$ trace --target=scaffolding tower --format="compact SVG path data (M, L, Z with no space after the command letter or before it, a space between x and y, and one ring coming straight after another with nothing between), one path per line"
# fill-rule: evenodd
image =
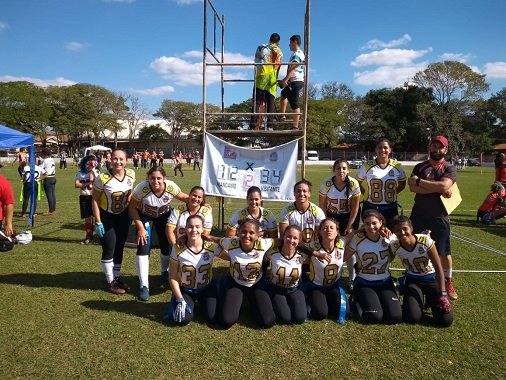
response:
M282 113L273 113L259 112L256 108L256 91L253 89L252 112L225 112L225 84L232 82L252 82L254 89L255 74L252 79L225 79L225 67L252 67L254 75L257 67L264 63L225 62L225 17L219 15L211 0L204 0L203 29L203 83L202 87L203 127L203 145L205 140L205 133L207 132L224 139L237 138L249 138L256 139L260 138L268 141L276 138L293 139L302 137L301 172L301 177L305 179L305 166L307 111L309 66L310 57L309 53L310 39L310 0L306 0L306 9L304 19L304 25L303 48L305 59L300 65L305 67L304 85L301 112L298 130L283 130L276 128L268 130L265 120L267 116L282 116ZM212 67L220 68L221 96L220 112L209 112L207 102L208 70ZM246 124L253 115L264 119L265 127L259 130L241 129L236 126ZM212 46L208 45L208 15L212 15ZM283 63L280 65L287 65L290 63ZM209 57L212 62L207 62ZM287 122L281 123L286 126Z

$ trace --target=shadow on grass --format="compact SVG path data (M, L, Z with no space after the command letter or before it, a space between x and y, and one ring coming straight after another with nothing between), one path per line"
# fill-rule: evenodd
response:
M506 226L504 223L504 219L499 219L498 224L496 225L487 225L476 221L475 219L471 220L463 220L458 219L450 221L452 225L464 227L475 228L488 233L503 237L506 237Z
M4 275L0 275L0 283L5 284L20 285L30 287L44 287L68 289L83 290L96 290L105 289L105 282L103 273L99 272L66 272L68 273L50 274L28 273L19 273ZM121 278L128 284L138 284L137 276L126 276Z

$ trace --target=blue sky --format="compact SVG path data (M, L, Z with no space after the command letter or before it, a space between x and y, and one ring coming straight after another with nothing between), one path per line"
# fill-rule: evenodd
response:
M201 0L2 0L0 7L0 81L27 80L41 86L88 83L102 86L113 91L137 96L149 111L157 111L163 99L181 100L201 103L202 99L201 69L203 38L203 4ZM311 17L310 82L319 84L330 81L345 82L360 96L371 89L399 86L430 63L447 59L461 61L486 76L493 94L506 86L506 0L311 0ZM279 32L285 59L289 57L288 40L292 34L303 34L303 22L306 0L216 0L212 2L225 18L225 40L226 62L252 62L256 45L267 41L272 32ZM243 101L251 96L252 83L226 85L225 96L226 105ZM208 103L220 104L219 73L211 69L207 94ZM252 78L252 68L227 68L225 77Z

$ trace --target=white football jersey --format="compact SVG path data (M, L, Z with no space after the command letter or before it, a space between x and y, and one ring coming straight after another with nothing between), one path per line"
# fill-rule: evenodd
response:
M368 281L378 281L388 279L390 276L389 267L392 257L389 247L389 243L384 237L380 237L377 241L373 241L367 238L363 232L358 232L353 237L349 244L349 246L355 253L357 257L358 271L356 276Z
M55 162L53 158L49 157L43 159L40 166L46 173L47 177L54 177L55 175Z
M269 281L277 286L284 288L293 288L298 285L302 272L302 265L307 256L297 251L294 256L290 259L283 256L277 247L272 247L266 254L266 258L270 260L270 265L271 271Z
M435 273L434 267L429 257L429 251L435 243L428 235L422 234L416 234L416 242L415 246L412 250L408 250L402 247L400 243L397 239L391 241L390 246L394 255L398 256L406 270L406 273L416 276L422 276Z
M96 178L99 174L93 170L93 171L83 173L83 172L79 171L76 175L76 180L80 182L82 184L87 183L91 183L87 185L80 188L80 194L83 195L90 196L92 195L93 183Z
M187 220L191 215L187 208L187 204L185 203L179 205L175 208L173 210L168 218L167 225L175 229L177 238L185 234L185 229ZM205 206L201 206L196 214L202 216L204 219L204 223L203 227L205 232L210 232L213 225L213 221L212 210Z
M249 212L247 208L242 209L235 212L232 216L226 229L233 230L235 233L239 227L240 222L244 220L250 219L257 220L260 224L260 236L263 236L265 232L270 231L277 231L277 224L276 219L274 215L271 211L265 208L260 207L261 213L258 219L254 218Z
M181 191L178 185L169 180L164 180L165 187L161 195L157 196L152 190L147 180L138 184L135 188L132 195L133 201L136 203L137 207L141 213L152 218L156 218L167 213L170 209L170 204L174 196L178 195Z
M43 168L35 164L34 169L34 179L37 183L38 182L42 179L42 175L46 173ZM23 167L22 172L23 182L27 183L28 182L29 182L31 178L31 174L30 167L31 166L27 165Z
M266 253L274 244L274 239L269 239L259 238L255 243L253 249L247 252L242 249L238 238L232 237L234 238L223 238L220 243L223 248L229 253L230 259L229 275L239 284L248 287L250 287L257 283L262 277L262 271L261 269L263 260Z
M321 260L314 256L311 256L310 263L310 270L309 277L310 281L316 285L326 287L332 286L340 279L343 265L344 249L344 240L338 239L334 248L331 253L331 259L329 263L325 260ZM321 247L320 243L317 241L312 244L312 248L316 251L318 251L326 253L327 251Z
M135 172L131 169L126 168L124 177L120 180L109 173L101 173L96 179L94 183L94 189L101 192L99 207L106 211L114 214L118 214L124 211L128 205L129 198L135 181Z
M310 201L309 206L305 211L299 211L295 205L295 203L291 203L286 207L281 210L279 224L295 225L302 229L302 242L307 244L313 242L315 239L314 232L322 221L325 219L325 215L322 209Z
M395 160L389 159L389 160L385 168L381 168L376 162L375 160L369 161L360 167L357 174L357 178L359 182L363 182L362 186L365 190L364 196L364 200L376 204L387 204L397 202L397 191L398 181L406 181L406 174L401 164Z
M209 284L212 279L212 265L214 257L220 254L222 248L216 243L204 241L202 250L199 252L194 252L185 245L184 247L173 246L170 256L170 260L177 263L179 267L178 276L180 279L180 285L182 288L193 289L202 289L209 285Z
M323 180L320 186L319 193L322 196L326 197L327 201L327 213L333 214L350 213L350 209L351 199L361 195L360 187L357 180L349 176L349 188L348 192L345 184L342 189L338 189L333 182L333 177L328 177Z

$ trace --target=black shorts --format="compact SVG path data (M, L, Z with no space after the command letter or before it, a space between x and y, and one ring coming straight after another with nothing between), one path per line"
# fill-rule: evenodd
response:
M450 222L447 216L439 217L430 217L428 218L417 216L416 213L411 215L411 219L413 226L414 233L420 233L427 230L430 230L430 236L434 240L439 256L447 256L451 255L450 235L451 233Z
M90 195L80 195L79 199L80 209L80 214L82 219L88 218L93 216L92 209L92 196Z
M299 100L303 95L303 88L304 82L300 81L296 81L294 82L290 82L281 92L281 96L287 99L292 109L296 109L300 108L299 104Z

